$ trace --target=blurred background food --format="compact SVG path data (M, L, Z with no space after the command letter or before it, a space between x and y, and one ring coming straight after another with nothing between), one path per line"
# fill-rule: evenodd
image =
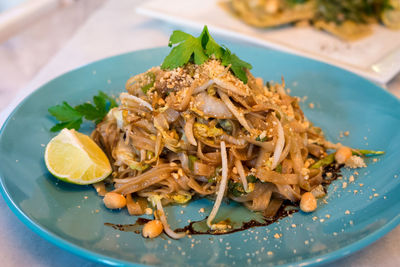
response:
M396 0L229 0L221 2L221 6L239 19L250 25L257 27L273 27L287 24L291 24L299 26L308 25L312 25L317 28L328 32L344 40L349 41L359 40L373 33L371 24L380 23L391 29L400 29L400 1Z

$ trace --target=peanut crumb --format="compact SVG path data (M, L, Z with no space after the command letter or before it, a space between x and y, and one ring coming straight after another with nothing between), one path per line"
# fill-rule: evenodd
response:
M345 189L347 186L347 182L343 182L342 184L342 188Z
M145 214L150 215L154 212L153 211L151 208L146 208L145 210Z

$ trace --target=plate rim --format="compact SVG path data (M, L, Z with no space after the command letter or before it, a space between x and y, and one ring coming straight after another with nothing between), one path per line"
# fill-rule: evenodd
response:
M127 266L149 266L136 262L132 262L119 259L95 252L79 246L70 241L58 236L40 225L28 216L17 206L6 187L4 181L3 173L0 170L0 192L7 205L13 212L21 222L34 232L47 241L58 247L78 256L92 261L109 265L118 266L122 265ZM316 266L332 262L355 253L377 241L400 224L400 214L397 215L373 232L362 238L350 244L333 251L296 262L283 264L277 266L286 267L297 265ZM50 83L72 73L77 72L103 61L111 60L118 57L123 57L134 54L139 54L144 51L161 50L169 48L165 46L160 46L152 48L136 50L100 59L80 66L55 77L44 83L25 96L12 110L5 120L0 130L0 142L2 139L2 135L12 117L30 98L34 97L34 94ZM380 86L361 76L354 73L331 64L303 56L275 50L269 49L273 53L288 55L291 57L298 57L319 64L326 65L337 70L356 77L370 84L382 93L395 100L400 106L400 99ZM242 44L235 44L232 46L241 47L247 46ZM252 47L252 49L258 49L263 50L266 48L258 47Z

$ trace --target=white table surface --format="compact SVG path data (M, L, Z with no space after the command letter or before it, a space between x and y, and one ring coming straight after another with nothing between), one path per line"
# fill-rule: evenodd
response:
M136 14L134 10L143 1L137 0L121 0L117 1L109 1L91 16L87 21L62 49L57 53L26 87L20 90L13 99L8 107L0 111L0 126L3 123L9 113L24 97L44 83L67 71L96 60L110 56L130 51L166 45L174 26L158 21L149 19ZM41 238L22 223L18 219L7 206L4 200L0 197L0 248L0 266L101 266L101 264L94 263L63 250ZM327 264L324 266L400 266L400 225L388 234L373 244L347 257L332 263ZM389 91L400 97L400 74L388 85Z

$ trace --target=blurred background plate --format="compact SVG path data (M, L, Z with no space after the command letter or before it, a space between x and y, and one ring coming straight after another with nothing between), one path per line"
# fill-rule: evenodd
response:
M195 0L171 0L167 2L162 0L156 0L147 2L138 8L137 12L157 19L164 20L176 25L189 26L201 30L204 25L208 25L212 32L249 41L264 46L319 60L348 70L381 84L385 84L395 76L400 70L400 31L394 31L379 25L374 25L372 35L356 42L344 42L329 34L310 27L302 27L284 26L272 29L261 29L249 26L230 15L218 5L219 0L204 0L200 2Z
M387 92L358 76L332 66L308 59L270 50L226 43L229 48L241 58L252 63L254 76L262 76L266 80L280 81L282 74L293 95L309 98L301 104L309 119L324 130L328 140L345 144L353 147L385 150L386 154L376 162L368 161L368 168L360 170L355 182L343 188L342 184L352 172L343 172L345 178L336 181L330 186L326 204L320 201L318 210L311 214L297 213L268 226L220 236L201 235L174 241L165 236L151 240L131 232L121 232L103 224L105 223L128 224L136 222L126 211L112 211L105 208L93 189L88 186L77 186L59 182L50 175L46 169L43 158L45 145L55 135L48 130L55 124L47 111L48 107L66 101L73 105L87 101L100 90L116 95L123 91L126 80L132 75L140 73L155 65L159 65L170 48L160 48L133 52L95 62L54 79L37 90L23 101L10 115L0 133L0 172L2 193L8 205L24 223L41 236L59 246L86 258L109 264L153 264L202 266L207 265L240 266L258 264L268 266L300 264L305 265L332 261L359 250L379 238L399 224L400 194L398 157L400 159L400 102ZM212 203L206 200L192 202L185 207L171 206L166 208L172 228L186 225L188 220L198 220L204 218L212 208ZM219 216L225 216L232 211L232 206L225 206ZM93 129L93 125L86 124L81 131L88 133ZM350 131L349 137L340 137L340 131ZM200 208L205 208L205 213L198 213ZM313 103L315 108L309 108L308 103ZM243 208L235 212L245 212Z

